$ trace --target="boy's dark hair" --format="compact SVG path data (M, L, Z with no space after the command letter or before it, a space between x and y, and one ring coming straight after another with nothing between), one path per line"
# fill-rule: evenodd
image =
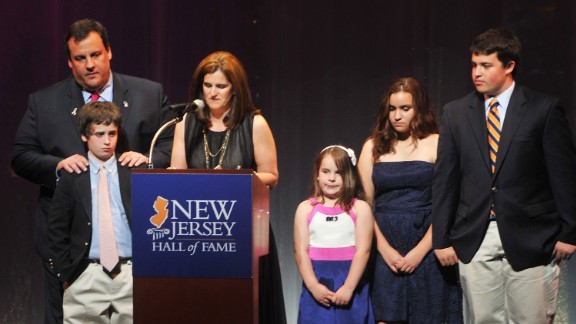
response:
M515 61L515 67L511 74L514 76L516 72L520 62L521 44L518 38L508 30L503 28L492 28L477 36L473 41L470 48L471 53L478 55L480 54L485 55L489 55L496 52L498 60L502 62L505 68L511 61Z
M94 32L99 34L107 51L110 46L109 42L106 28L99 22L93 19L83 19L75 22L70 26L68 31L65 37L65 47L68 59L70 59L70 50L68 46L68 41L73 37L75 42L79 42L83 40L87 37L89 33Z
M113 124L120 128L122 118L120 109L114 102L101 102L97 101L95 102L91 102L82 107L78 115L79 128L82 135L89 137L93 125L108 125Z

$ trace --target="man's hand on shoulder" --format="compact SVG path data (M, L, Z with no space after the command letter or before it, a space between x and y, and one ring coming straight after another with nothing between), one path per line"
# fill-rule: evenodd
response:
M576 245L565 243L558 241L555 246L553 254L553 257L558 260L569 260L571 257L576 251Z
M60 161L57 166L57 172L63 169L70 173L74 172L79 174L80 173L87 170L89 163L86 157L79 154L76 154Z
M122 166L126 166L127 165L130 167L139 166L145 163L147 164L148 162L148 158L142 154L137 152L129 151L123 153L118 160Z
M453 247L451 246L446 248L440 249L435 249L434 251L437 258L442 266L450 266L458 263L459 260L457 255Z

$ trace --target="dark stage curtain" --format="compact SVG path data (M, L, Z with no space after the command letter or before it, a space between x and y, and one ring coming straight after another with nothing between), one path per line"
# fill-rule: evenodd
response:
M11 149L15 131L25 110L28 94L65 78L70 74L65 55L63 39L68 26L77 19L92 17L102 22L108 29L113 53L112 70L161 82L172 102L186 101L189 80L198 62L215 49L234 52L244 64L248 72L255 101L271 125L278 147L280 183L271 196L271 217L280 256L288 323L295 322L301 282L293 260L292 234L294 209L309 193L313 157L324 146L338 143L353 147L358 154L375 118L381 97L388 83L394 78L411 75L423 81L437 110L444 104L471 91L469 45L475 35L493 26L503 26L511 29L521 38L524 48L518 82L563 99L572 124L576 126L575 66L572 61L576 50L576 4L569 0L431 1L426 0L394 1L215 0L209 1L60 1L56 0L34 1L25 0L0 2L0 54L0 96L3 113L0 142L2 171L0 175L2 217L0 289L0 323L40 323L43 312L42 268L33 246L34 211L38 187L13 175L10 166ZM576 319L576 276L569 266L564 272L560 309L566 321Z

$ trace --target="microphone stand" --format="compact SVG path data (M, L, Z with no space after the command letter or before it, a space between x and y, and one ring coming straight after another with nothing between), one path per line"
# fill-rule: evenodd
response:
M159 129L155 134L152 140L148 159L149 161L148 165L148 169L152 169L153 167L153 160L152 162L153 151L154 147L159 136L169 127L181 121L182 121L184 113L180 114L178 114L178 116L167 122L162 126Z

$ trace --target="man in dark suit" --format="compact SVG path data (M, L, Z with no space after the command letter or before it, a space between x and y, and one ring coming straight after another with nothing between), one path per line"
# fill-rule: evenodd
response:
M133 286L131 258L132 254L131 225L131 186L130 169L117 161L114 152L117 142L122 117L119 109L113 102L90 102L79 111L79 123L82 140L87 144L89 166L87 170L80 173L63 173L58 183L48 217L48 234L50 251L53 256L54 269L62 283L64 294L63 302L64 322L69 323L78 322L93 323L103 321L114 323L133 323Z
M576 153L571 134L563 109L557 99L536 92L516 84L514 74L519 63L521 46L519 40L506 29L492 29L476 37L471 46L472 60L472 78L477 91L444 106L433 190L433 247L441 265L459 264L461 282L464 296L464 314L469 323L546 323L554 315L556 291L549 295L558 281L558 262L569 258L576 250Z
M110 65L112 54L106 30L99 22L89 19L83 19L72 24L65 39L68 57L68 63L73 75L65 80L31 94L28 101L28 108L18 128L13 148L12 167L18 175L34 183L40 184L40 195L36 215L36 231L35 238L37 250L45 265L46 288L45 323L61 323L62 318L61 299L62 291L58 279L53 273L47 238L47 215L58 176L64 172L72 172L79 173L87 169L88 162L85 156L86 150L80 138L80 133L76 125L78 112L88 101L113 101L121 108L123 129L119 135L117 151L120 163L124 166L137 166L148 162L148 151L155 131L165 122L174 117L170 111L168 101L160 84L143 79L111 72ZM155 167L165 167L169 165L173 134L167 133L158 140L158 144L154 150L153 162Z

